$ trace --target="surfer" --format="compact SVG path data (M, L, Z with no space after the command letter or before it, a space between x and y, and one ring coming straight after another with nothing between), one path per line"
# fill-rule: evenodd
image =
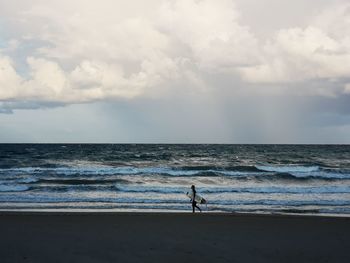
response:
M192 212L195 213L195 208L197 208L201 213L201 209L197 206L197 202L195 201L196 197L196 192L195 187L193 184L191 187L192 192L192 196L191 200L192 204Z

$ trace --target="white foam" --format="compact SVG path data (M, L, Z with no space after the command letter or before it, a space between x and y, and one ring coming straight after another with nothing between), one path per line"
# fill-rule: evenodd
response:
M30 177L28 178L24 178L17 180L16 181L20 183L33 183L38 181L38 179L36 178Z
M184 187L174 187L154 186L124 186L118 185L117 184L116 189L123 192L137 192L142 193L149 192L168 193L185 193L187 189L188 192L190 190Z
M259 186L255 187L200 187L199 193L208 194L231 193L258 193L276 194L274 193L283 194L341 194L350 193L350 186L312 186L308 187L302 186L295 187L291 186L284 186L286 187L278 186ZM189 190L188 188L179 186L174 187L170 187L159 185L160 186L152 185L154 186L138 185L115 185L116 189L122 192L145 193L149 192L162 193L166 194L171 193L177 194L178 193L184 193Z
M29 189L30 188L24 185L0 185L0 192L20 192L25 191Z
M301 166L292 165L288 166L256 166L256 168L263 171L272 172L291 173L296 172L301 173L305 173L314 172L319 170L319 167L317 166Z

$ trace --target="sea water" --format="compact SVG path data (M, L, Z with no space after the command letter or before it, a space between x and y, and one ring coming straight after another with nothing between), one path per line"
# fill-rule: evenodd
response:
M0 144L0 210L83 211L171 211L176 212L191 211L190 201L186 195L192 185L196 186L197 192L208 201L207 207L203 207L207 212L304 213L350 215L350 145L233 145L127 144Z

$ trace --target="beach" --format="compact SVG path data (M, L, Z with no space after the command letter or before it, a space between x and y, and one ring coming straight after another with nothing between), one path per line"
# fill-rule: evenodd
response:
M273 215L214 213L131 213L47 212L0 212L0 246L1 262L350 262L350 218L340 217L329 217Z

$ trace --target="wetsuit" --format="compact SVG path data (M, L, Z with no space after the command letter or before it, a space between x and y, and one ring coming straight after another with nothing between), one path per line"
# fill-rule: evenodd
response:
M195 212L195 208L196 208L200 211L202 210L197 206L197 202L195 201L196 195L196 190L194 189L192 189L192 210L194 214Z

